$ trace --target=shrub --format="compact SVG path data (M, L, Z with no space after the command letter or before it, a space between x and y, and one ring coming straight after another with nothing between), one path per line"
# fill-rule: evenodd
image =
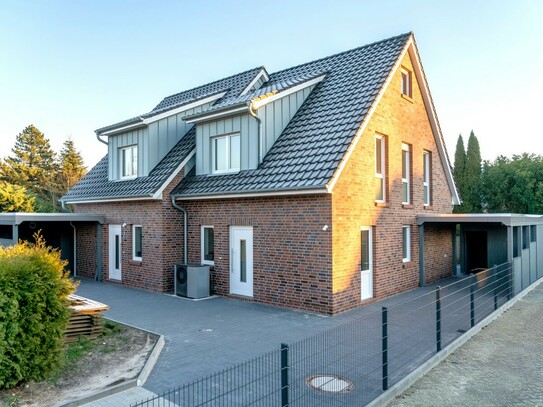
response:
M67 297L75 291L75 284L64 270L66 262L61 259L59 251L46 246L42 237L35 234L36 244L21 242L14 246L0 248L0 388L10 388L23 381L39 381L45 378L59 366L63 343L63 337L70 314Z

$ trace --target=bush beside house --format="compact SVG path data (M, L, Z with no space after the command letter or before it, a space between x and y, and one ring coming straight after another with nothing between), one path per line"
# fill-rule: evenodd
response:
M63 342L63 337L70 314L67 297L75 291L75 285L64 269L66 263L61 259L59 251L46 246L44 240L36 234L36 244L22 242L15 246L0 247L0 388L10 388L23 381L42 380L59 365Z

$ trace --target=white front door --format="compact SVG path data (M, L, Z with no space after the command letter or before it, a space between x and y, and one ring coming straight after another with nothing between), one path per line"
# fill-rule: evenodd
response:
M373 297L373 262L372 255L373 251L372 242L372 231L371 227L362 227L361 230L361 299L363 300L368 299Z
M121 225L109 225L109 279L121 280L121 261L122 257L121 242Z
M230 252L231 256L230 262L231 266L230 281L230 293L246 296L253 296L253 231L252 227L237 227L231 226Z

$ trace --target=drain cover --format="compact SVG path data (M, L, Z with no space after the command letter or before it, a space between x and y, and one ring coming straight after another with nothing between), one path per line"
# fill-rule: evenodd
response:
M334 375L316 375L307 377L306 382L309 387L319 391L334 393L343 393L351 391L354 387L353 383L349 380L340 376Z

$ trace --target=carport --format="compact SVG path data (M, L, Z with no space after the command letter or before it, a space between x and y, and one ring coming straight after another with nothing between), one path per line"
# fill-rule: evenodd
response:
M76 213L0 213L0 245L4 246L16 244L20 240L32 242L34 241L33 235L39 231L43 237L47 245L56 248L60 250L62 259L67 260L69 268L74 276L77 276L76 263L77 241L76 234L78 225L92 223L97 223L99 230L104 221L103 215ZM98 244L97 251L97 264L101 265L102 253L101 244ZM97 236L101 236L100 232Z
M451 224L456 225L456 235L453 240L453 274L458 275L462 273L467 274L476 269L486 269L509 261L512 265L513 287L515 293L519 292L543 275L543 216L539 215L511 214L421 214L416 217L419 230L421 252L420 270L420 281L424 282L425 267L424 262L424 227L429 224L451 228Z

